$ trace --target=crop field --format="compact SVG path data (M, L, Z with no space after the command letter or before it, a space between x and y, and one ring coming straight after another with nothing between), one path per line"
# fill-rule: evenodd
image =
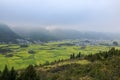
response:
M105 51L110 49L110 47L108 46L100 46L100 45L98 46L88 45L84 47L83 46L69 45L65 43L70 43L68 42L48 42L50 43L38 44L31 44L27 46L29 47L21 47L20 45L14 44L0 44L0 70L2 70L3 69L5 65L9 65L8 66L10 69L13 65L15 68L16 69L21 69L25 68L30 64L36 65L43 64L47 61L51 62L56 60L63 59L68 59L70 55L71 54L73 53L78 54L80 51L83 55L94 54L100 51ZM120 47L115 47L119 49L120 49Z

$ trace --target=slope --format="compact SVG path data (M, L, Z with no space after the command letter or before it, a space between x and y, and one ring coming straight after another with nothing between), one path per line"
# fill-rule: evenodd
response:
M17 34L12 31L8 26L4 24L0 24L0 42L11 42L16 43L16 39L20 38Z

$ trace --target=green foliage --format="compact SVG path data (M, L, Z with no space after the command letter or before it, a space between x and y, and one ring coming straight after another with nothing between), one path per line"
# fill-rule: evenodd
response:
M28 53L33 54L35 54L35 51L31 50L29 50Z
M59 79L65 80L69 79L70 80L80 80L78 79L83 80L119 80L120 76L120 69L119 71L120 64L119 66L120 62L119 63L120 58L117 56L115 57L111 57L108 59L103 60L105 61L98 61L88 64L84 65L76 64L69 64L61 66L55 67L57 68L52 68L48 71L44 72L41 72L40 75L45 74L46 72L46 76L43 76L47 78L43 79L44 80L49 80L47 79L54 80L52 79L57 80L61 80Z
M14 67L12 67L9 73L9 80L16 80L17 74L17 73L14 69Z
M116 49L114 47L112 48L108 51L100 52L96 54L93 55L91 54L85 57L85 59L87 59L91 61L102 60L106 59L110 57L116 56L120 56L120 50Z
M3 70L4 69L4 65L7 64L8 64L8 68L12 67L13 65L15 68L16 69L20 69L25 68L30 64L37 65L41 64L45 64L46 61L49 61L50 63L55 61L56 59L56 61L64 59L69 59L69 55L72 53L74 53L76 58L77 55L79 51L80 53L81 51L81 57L80 59L84 57L84 55L94 54L100 51L105 51L109 49L109 47L105 46L85 46L87 47L83 50L84 49L80 49L80 46L65 46L67 45L59 47L58 45L60 44L67 43L71 43L71 41L60 41L58 42L54 42L44 43L44 45L36 44L32 44L27 47L20 47L20 45L14 44L9 45L7 44L0 44L0 49L5 49L5 53L1 52L0 57L0 61L3 61L0 64L0 70ZM29 55L29 51L31 50L36 53L33 55L30 53ZM6 51L6 49L10 50L11 51ZM120 47L116 47L119 49ZM4 55L1 55L2 54ZM10 56L12 57L9 57Z
M49 61L46 61L44 65L49 65L50 64Z
M116 48L112 48L108 51L100 52L96 54L93 54L85 56L84 59L89 59L87 60L93 61L91 63L82 65L82 64L75 63L60 65L62 66L58 66L59 64L60 63L56 63L56 67L50 68L50 65L49 67L50 69L44 72L43 69L42 69L39 74L39 70L38 73L41 77L42 80L62 80L60 79L65 80L119 80L120 78L120 69L119 71L120 63L120 54L119 50L115 49ZM74 58L72 58L73 59L66 61L65 59L65 62L69 63L70 60L71 63L71 61L73 62L75 60L79 60L80 57L81 59L81 53L79 53L75 56L74 54L70 55L70 58L72 55L72 57L74 56ZM64 60L63 61L64 63Z
M0 53L4 54L3 53L11 52L13 51L6 47L4 48L0 48Z
M14 68L13 66L9 72L8 68L7 65L6 65L3 71L3 72L0 73L0 80L16 80L17 73L14 69Z
M28 47L28 45L26 44L21 44L20 46L21 48Z
M5 57L13 57L13 54L9 54L11 53L7 54L6 53Z
M96 54L87 55L83 57L82 56L80 52L76 55L74 54L70 55L73 57L73 56L75 57L71 59L54 61L54 64L47 61L46 60L46 64L39 66L39 65L35 67L33 65L29 65L26 69L20 70L16 72L13 67L10 71L9 71L6 65L4 69L0 74L1 75L0 80L119 80L120 78L120 50L113 48L112 48L108 51L100 52ZM85 64L78 63L81 61L81 62L86 59L92 62ZM85 63L85 61L83 62Z
M74 53L70 55L70 59L74 59L75 58L75 54Z
M77 58L81 58L82 54L81 56L81 52L79 52L76 57Z
M17 79L22 80L38 80L37 73L36 75L36 71L33 66L34 65L29 65L25 70L23 73L21 73L20 77Z
M9 80L9 71L7 65L6 65L1 75L1 80Z

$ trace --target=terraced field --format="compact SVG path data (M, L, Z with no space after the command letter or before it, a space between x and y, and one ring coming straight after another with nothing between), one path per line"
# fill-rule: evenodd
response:
M0 70L2 70L6 64L9 68L13 66L16 68L14 69L20 69L25 68L30 64L34 64L34 65L38 64L37 65L46 63L46 61L52 62L53 61L61 59L68 59L70 55L71 54L73 53L78 54L80 52L85 55L92 54L94 54L100 51L105 51L110 49L110 47L108 46L91 46L89 45L83 48L82 46L68 45L63 44L67 42L48 42L50 43L41 44L43 45L39 44L32 44L27 47L20 47L20 45L14 44L9 44L11 45L5 44L0 44ZM4 53L2 50L6 49ZM120 49L120 47L115 47L119 49Z

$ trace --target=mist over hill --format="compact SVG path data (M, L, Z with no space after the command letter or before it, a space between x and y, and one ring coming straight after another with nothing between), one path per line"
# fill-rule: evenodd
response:
M21 27L21 28L19 27L17 27L13 29L16 33L20 35L26 39L33 40L48 41L57 40L72 39L86 39L101 40L111 40L120 39L120 38L119 34L115 33L117 34L113 33L97 32L92 32L88 31L84 32L85 31L80 31L69 29L56 29L58 28L51 30L41 27L38 28L32 27L25 29Z
M57 29L49 30L45 28L40 27L40 28L31 27L31 28L18 27L10 28L12 26L8 26L4 24L0 24L0 42L16 42L16 39L26 39L32 41L44 41L42 42L51 41L61 40L70 39L85 39L100 40L113 40L120 39L120 38L119 34L111 33L93 32L91 32L87 31L89 32L80 31L69 29Z
M4 24L0 24L0 42L9 42L16 43L16 39L20 38L20 36L19 36L6 25Z

